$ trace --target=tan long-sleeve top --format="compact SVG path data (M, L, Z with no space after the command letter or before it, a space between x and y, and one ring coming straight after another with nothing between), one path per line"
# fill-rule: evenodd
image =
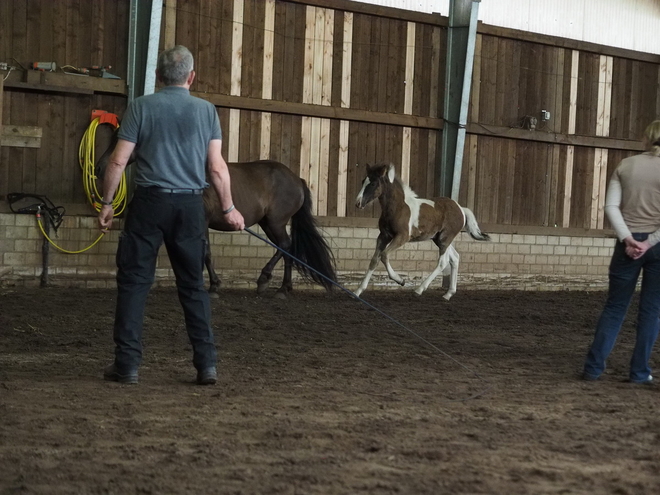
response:
M614 172L610 180L606 197L605 212L618 237L622 241L633 233L650 233L648 240L650 244L654 245L660 241L660 158L649 153L644 153L623 159Z

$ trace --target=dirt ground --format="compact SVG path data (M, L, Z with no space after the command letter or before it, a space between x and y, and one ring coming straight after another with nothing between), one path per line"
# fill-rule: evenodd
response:
M364 293L365 300L407 328L402 327L344 292L297 291L286 301L244 290L225 290L213 303L214 323L220 359L220 383L211 387L194 386L191 354L175 289L156 289L150 294L145 327L145 355L138 386L103 382L100 372L112 357L111 332L115 294L112 290L0 288L0 493L77 494L357 494L660 494L660 387L625 383L634 330L632 307L605 377L596 383L578 380L582 360L605 296L602 292L461 291L447 304L435 290L416 298L410 288Z

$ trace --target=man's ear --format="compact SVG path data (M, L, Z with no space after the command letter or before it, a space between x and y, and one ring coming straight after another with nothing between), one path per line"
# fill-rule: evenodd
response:
M189 75L187 82L187 83L189 86L192 85L193 81L194 81L195 77L196 74L194 70L192 70Z

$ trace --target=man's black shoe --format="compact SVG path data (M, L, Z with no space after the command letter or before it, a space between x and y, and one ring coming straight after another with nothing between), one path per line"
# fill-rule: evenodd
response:
M104 379L108 381L113 381L118 382L124 384L138 384L138 371L122 372L119 371L114 363L113 363L105 367L104 372Z
M216 384L217 380L217 372L215 367L210 367L198 371L197 376L197 384L202 385L212 385Z

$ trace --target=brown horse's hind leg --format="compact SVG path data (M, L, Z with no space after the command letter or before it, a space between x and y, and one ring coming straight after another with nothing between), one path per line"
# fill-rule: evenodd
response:
M277 291L276 297L286 297L287 294L292 291L292 261L289 256L284 256L282 252L278 249L274 255L264 267L257 281L257 292L261 293L266 290L272 278L272 272L279 261L283 256L285 257L285 266L282 286ZM286 252L290 252L291 246L291 240L286 230L286 223L280 226L274 227L264 222L259 224L269 239L277 246Z
M218 298L218 290L221 284L221 281L215 272L212 260L211 250L210 246L209 233L207 229L206 245L205 260L205 265L208 273L210 285L208 291L211 297Z

